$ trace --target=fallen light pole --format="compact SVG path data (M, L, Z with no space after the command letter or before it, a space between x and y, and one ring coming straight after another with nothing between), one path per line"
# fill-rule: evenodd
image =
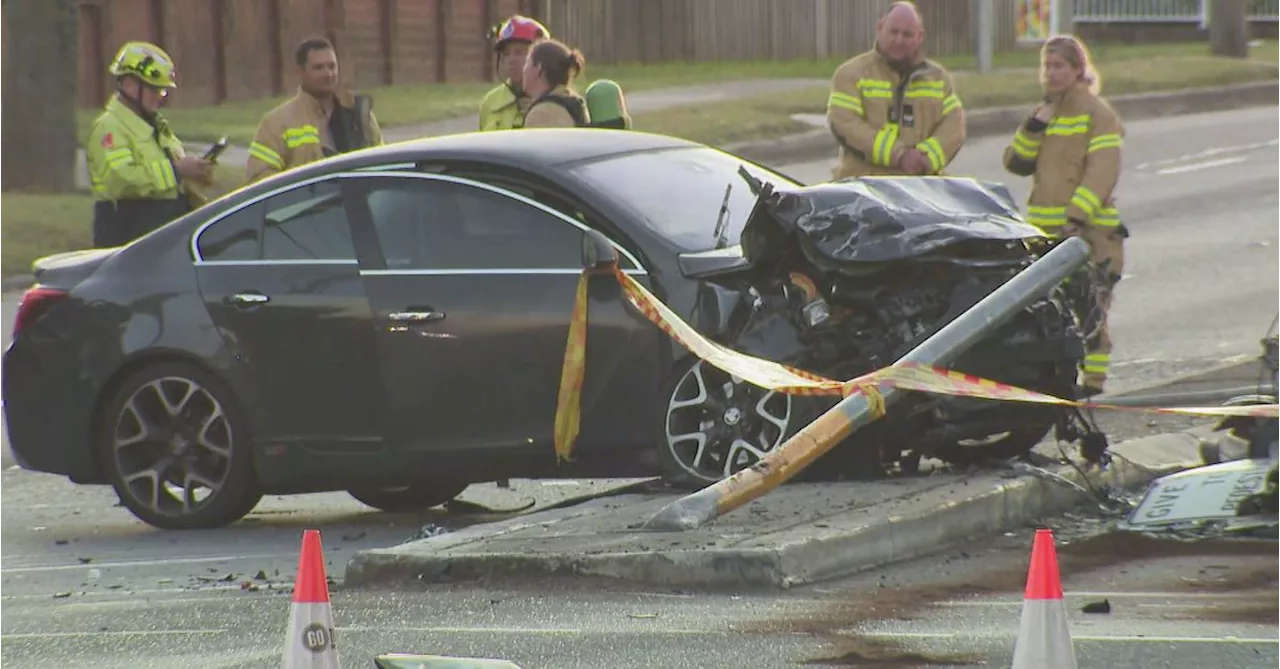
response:
M794 476L853 432L877 419L865 393L855 393L844 399L753 465L708 487L672 502L648 520L643 528L658 531L682 531L696 528L763 495ZM1060 244L898 360L893 365L908 363L947 366L972 346L1033 302L1040 299L1087 261L1089 254L1088 243L1078 238L1070 238ZM889 388L880 392L886 407L907 392Z

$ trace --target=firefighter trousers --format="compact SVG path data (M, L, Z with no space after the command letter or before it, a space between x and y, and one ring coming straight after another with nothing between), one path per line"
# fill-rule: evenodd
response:
M190 209L184 198L172 199L126 199L113 202L95 201L93 225L93 244L95 248L109 248L125 245L186 214Z
M1067 223L1063 230L1064 236L1077 236L1087 241L1091 249L1090 261L1094 269L1095 316L1098 320L1097 326L1086 342L1086 353L1080 381L1081 385L1099 393L1103 388L1108 375L1112 342L1109 332L1108 315L1112 302L1115 287L1122 277L1124 265L1124 239L1129 235L1123 225L1115 227L1081 224L1072 221Z

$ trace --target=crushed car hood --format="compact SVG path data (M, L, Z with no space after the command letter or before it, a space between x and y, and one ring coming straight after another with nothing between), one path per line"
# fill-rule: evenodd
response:
M812 263L824 268L853 263L882 263L934 254L967 242L986 241L1003 242L1045 237L1041 231L1024 220L1007 188L997 183L957 177L863 177L797 188L775 188L765 185L742 233L743 253L752 265L782 253L783 249L798 241Z

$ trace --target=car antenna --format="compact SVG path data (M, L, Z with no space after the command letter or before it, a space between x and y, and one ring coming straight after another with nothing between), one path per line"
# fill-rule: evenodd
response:
M714 235L716 242L715 249L720 249L725 247L728 241L726 236L729 210L728 204L733 186L732 181L727 185L715 228Z

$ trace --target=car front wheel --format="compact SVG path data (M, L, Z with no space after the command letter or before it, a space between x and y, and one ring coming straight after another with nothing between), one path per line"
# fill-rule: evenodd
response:
M219 527L235 522L251 511L262 497L256 483L247 426L223 382L198 367L179 362L163 362L144 368L125 379L107 402L96 440L101 462L123 505L144 522L161 529L203 529Z
M442 483L438 484L418 484L402 487L353 489L348 491L353 498L373 508L389 513L414 512L424 510L446 503L454 499L468 487L468 483Z
M793 398L785 394L763 389L736 378L700 360L692 360L679 364L666 387L666 399L659 445L659 457L669 482L688 487L702 487L727 477L755 463L790 437L801 426L793 406Z

